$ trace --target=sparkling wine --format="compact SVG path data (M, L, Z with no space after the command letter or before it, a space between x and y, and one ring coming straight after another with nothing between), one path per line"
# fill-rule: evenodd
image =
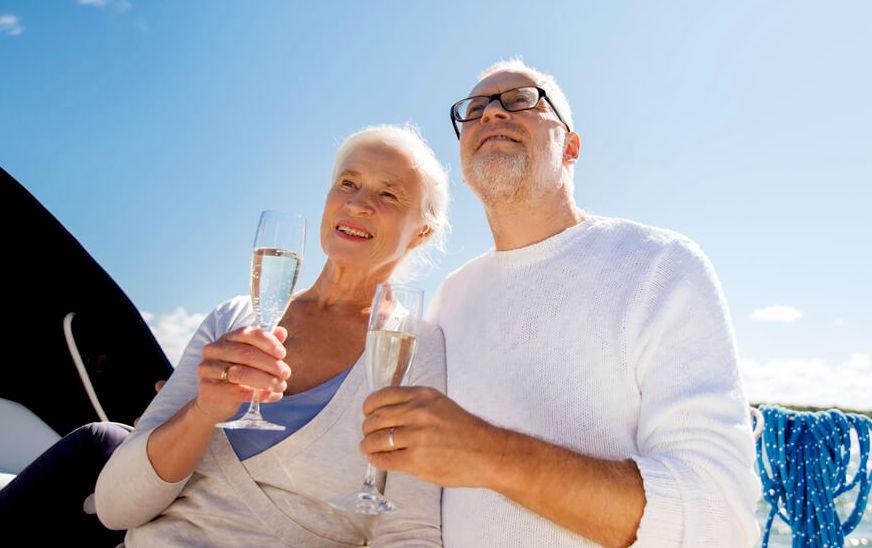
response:
M298 254L287 250L275 248L257 248L253 250L252 269L252 282L251 293L253 307L262 327L269 330L273 329L281 319L289 302L300 271L300 258Z
M414 357L417 341L413 333L379 330L368 332L366 345L368 352L368 377L369 385L372 390L388 386L398 386L402 384Z

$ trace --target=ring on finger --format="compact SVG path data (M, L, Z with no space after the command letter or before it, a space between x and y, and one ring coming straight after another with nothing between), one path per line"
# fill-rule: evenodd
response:
M230 364L224 366L223 370L220 377L220 381L223 383L229 383L229 370L231 366Z
M395 439L394 436L396 428L391 428L389 429L388 434L388 444L390 449L392 450L396 449Z

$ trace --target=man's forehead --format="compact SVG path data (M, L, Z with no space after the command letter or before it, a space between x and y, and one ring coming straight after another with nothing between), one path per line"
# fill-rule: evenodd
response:
M481 80L470 92L469 96L480 95L489 95L515 88L525 86L538 86L538 82L525 73L509 70L494 73Z

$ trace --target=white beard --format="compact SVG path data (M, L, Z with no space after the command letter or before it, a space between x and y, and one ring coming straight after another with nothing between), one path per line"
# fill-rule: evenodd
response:
M472 159L469 179L474 182L473 188L482 200L487 203L514 201L519 198L525 186L524 181L529 178L530 158L525 154L515 155L494 151Z
M562 165L563 145L552 141L548 146L536 150L532 158L527 153L509 154L497 150L474 156L464 168L465 175L472 188L485 204L510 203L518 203L533 199L546 192L555 182L559 182Z

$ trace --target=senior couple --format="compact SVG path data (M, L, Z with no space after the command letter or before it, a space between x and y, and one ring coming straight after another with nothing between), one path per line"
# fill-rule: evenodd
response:
M320 227L320 243L328 259L314 285L296 295L274 334L250 327L253 314L248 298L234 298L215 309L197 330L174 374L103 469L96 486L96 510L107 527L126 530L127 546L489 546L750 546L758 537L753 512L760 488L753 467L753 443L726 304L713 269L697 245L679 234L626 221L588 215L573 200L573 173L581 145L566 98L552 77L512 60L487 68L467 97L451 107L464 178L484 206L496 246L447 276L431 302L410 385L367 394L362 365L368 308L375 289L429 245L439 245L447 229L447 175L419 134L404 127L374 127L351 135L338 150ZM325 501L356 489L367 460L387 473L382 487L400 508L379 518L359 518L333 510ZM289 427L284 436L264 439L262 432L216 430L215 424L234 415L255 389L281 410Z

